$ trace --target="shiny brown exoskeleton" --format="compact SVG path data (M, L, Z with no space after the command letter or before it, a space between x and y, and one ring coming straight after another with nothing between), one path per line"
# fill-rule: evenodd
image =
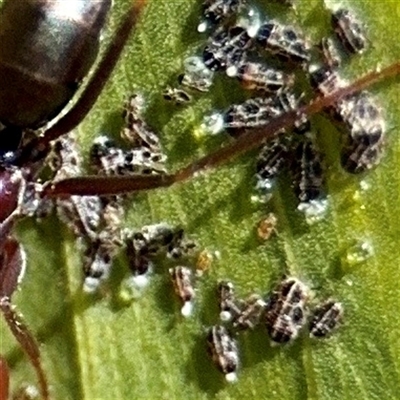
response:
M39 127L56 116L70 100L94 63L98 53L100 32L105 23L107 14L111 6L111 0L96 1L90 0L71 0L65 1L43 0L26 0L22 1L6 0L1 10L0 18L0 121L6 126L14 126L22 129Z

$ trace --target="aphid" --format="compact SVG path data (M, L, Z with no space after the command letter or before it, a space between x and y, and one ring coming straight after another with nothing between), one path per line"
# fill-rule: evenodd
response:
M146 122L144 118L145 104L145 100L143 96L138 94L134 94L129 97L124 106L123 116L126 125L123 128L121 132L121 137L130 143L131 148L147 148L154 153L162 153L162 148L159 137L154 132Z
M287 159L290 149L291 141L291 137L284 136L282 137L278 137L266 143L258 155L256 165L256 176L257 182L256 187L262 194L266 194L270 192L278 175L287 163Z
M236 342L225 327L219 325L215 325L209 329L207 336L208 351L214 363L220 371L224 374L227 381L229 382L233 382L237 380L237 372L239 365L239 354Z
M166 223L152 224L154 225L143 226L140 231L135 232L132 236L135 248L142 254L152 256L162 251L166 251L168 258L179 258L185 255L191 255L196 248L196 243L185 237L184 229L173 227Z
M184 59L184 72L178 78L178 82L182 87L175 88L173 87L167 87L162 94L165 100L174 102L177 105L182 105L192 101L192 94L194 91L203 92L207 92L210 88L213 82L214 72L205 65L202 58L197 56L194 56Z
M101 282L108 278L113 258L121 244L120 239L120 227L123 211L117 199L101 199L97 196L71 196L67 198L56 199L57 212L61 220L65 222L75 235L84 249L83 270L85 277L83 288L87 292L92 293L100 286ZM54 180L77 176L81 173L81 160L73 136L70 134L59 139L53 143L50 155L51 167L56 172Z
M121 227L124 214L124 210L122 206L122 199L118 198L102 198L102 209L100 214L101 220L97 234L95 238L88 240L84 237L86 249L84 253L83 269L85 277L83 288L85 292L92 293L96 291L103 281L108 279L113 260L118 253L123 243Z
M283 91L274 96L270 97L267 105L270 115L270 119L276 118L277 116L282 115L291 111L296 110L302 105L302 95L300 96L290 91ZM299 113L297 118L294 124L294 131L299 134L302 134L308 131L310 124L308 119L303 114Z
M262 25L259 29L256 37L258 42L264 49L284 60L301 64L310 62L310 50L306 40L301 32L296 31L294 27L290 26L286 26L273 21L269 21Z
M68 226L77 238L85 237L89 240L95 240L101 224L101 214L103 207L101 199L97 196L71 196L67 198L60 198L55 200L56 207L58 215L63 222ZM74 134L70 133L52 143L51 150L48 157L48 162L50 167L55 173L53 180L55 181L81 175L82 173L82 161Z
M220 281L218 284L218 297L220 313L220 317L221 321L229 321L238 316L241 312L240 306L235 296L233 283L228 281Z
M192 101L192 98L189 93L182 89L176 88L168 87L163 91L163 96L165 100L170 101L177 105L181 105L186 104Z
M307 217L318 217L324 214L327 205L324 187L324 177L321 157L313 138L305 135L303 139L297 146L295 153L294 162L292 166L292 170L294 177L294 183L295 189L299 202L298 209L306 214Z
M79 241L79 244L85 248L84 255L83 268L85 279L83 287L86 292L94 292L108 276L111 268L112 261L121 245L121 234L120 227L123 214L121 199L115 197L103 198L96 196L71 196L66 198L56 199L57 212L61 220L66 223ZM81 161L75 139L69 134L54 142L49 156L50 166L55 172L54 181L80 175L82 170ZM105 165L97 160L96 172L103 172L100 166Z
M246 29L240 26L227 27L222 27L213 34L208 41L203 51L203 62L207 68L213 71L226 71L229 76L235 76L238 66L242 64L246 57L246 51L251 47L253 42Z
M210 26L218 24L239 13L243 9L247 2L246 0L203 0L202 11L204 19L197 27L197 31L201 33L206 31Z
M160 152L154 152L146 147L139 147L127 150L117 147L112 140L105 136L100 136L95 140L91 149L91 160L93 165L97 167L97 171L106 175L130 175L137 174L142 175L153 174L157 174L165 172L165 164L166 158L164 154Z
M147 247L144 245L139 246L139 248L136 247L137 243L133 236L128 235L124 241L126 250L126 254L128 259L128 264L132 275L127 281L128 286L132 287L135 289L143 289L148 285L149 281L149 276L152 272L154 267L153 263L151 260L151 256L148 252Z
M352 54L361 53L364 51L367 45L367 40L364 29L361 22L358 19L350 10L344 9L340 9L332 13L332 24L337 36L347 51Z
M367 136L361 136L355 139L351 138L348 138L347 142L342 150L341 157L341 165L347 172L355 174L361 173L374 167L381 161L385 145L384 141L380 141L372 145L370 143L370 137L366 135Z
M92 166L98 174L113 175L155 174L165 172L165 167L166 155L162 152L160 142L158 137L147 124L143 117L145 99L140 95L132 95L125 104L123 115L125 121L125 125L121 132L121 137L129 143L131 148L127 150L120 148L110 139L106 136L101 136L94 140L90 153Z
M193 284L193 274L190 268L179 266L168 269L174 286L175 292L182 302L183 304L181 312L184 317L187 317L191 315L193 311L193 303L195 296L195 292Z
M265 217L261 220L260 221L257 227L257 234L258 238L264 241L266 241L270 238L272 234L276 232L276 228L278 221L278 220L275 214L271 212Z
M345 86L346 82L341 78L336 70L327 65L322 66L318 66L312 65L309 70L311 84L320 94L324 96L328 96L333 93L340 88Z
M229 107L223 114L223 126L228 132L228 133L234 137L245 129L266 125L270 121L271 111L269 106L270 100L265 98L257 97L255 98L251 98L240 104L235 104Z
M187 255L192 255L196 246L195 242L185 238L183 229L173 227L166 223L153 224L155 225L143 226L139 231L131 230L126 230L123 232L122 239L132 276L126 280L127 285L132 289L137 289L141 290L147 286L149 282L149 276L152 272L154 268L154 264L153 260L156 255L163 253L168 257L177 259Z
M272 119L291 111L297 109L300 105L301 98L293 93L285 91L270 97L257 97L249 99L240 104L235 104L231 106L223 113L216 113L206 118L202 126L212 134L216 134L225 129L231 136L236 137L243 134L245 130L257 128L267 125ZM305 132L309 125L308 119L300 115L295 123L295 131L299 133ZM276 134L281 133L278 130Z
M256 62L246 62L241 65L238 68L236 76L244 89L251 90L260 91L268 93L275 93L292 87L294 83L294 76L290 74L287 74L274 68L269 67L264 64Z
M341 164L346 171L352 173L360 173L373 167L378 164L382 157L385 140L385 135L386 127L381 108L377 103L376 99L367 91L362 91L360 93L347 98L337 104L338 113L345 125L346 130L348 131L343 148L341 159Z
M207 92L210 88L213 82L214 72L205 65L203 59L197 56L193 56L185 59L184 62L184 73L179 76L178 80L181 85L189 89L193 89L202 92Z
M324 63L326 65L330 68L332 69L336 69L340 66L341 62L341 58L339 54L338 50L334 43L332 39L327 37L324 37L318 46L322 54Z
M345 142L341 156L341 162L342 166L347 172L354 173L360 173L372 168L379 163L383 154L386 127L381 108L374 97L368 91L361 91L361 92L345 98L330 106L329 108L332 112L334 117L343 127L345 135ZM323 67L313 70L310 74L313 86L319 90L323 96L327 96L345 85L336 72L328 67Z
M365 90L361 92L349 97L338 103L339 114L344 122L349 127L352 135L364 132L378 138L382 136L384 129L384 122L382 116L382 111L377 102L375 97Z
M137 256L129 257L129 241L122 239L121 222L124 214L121 196L113 196L107 198L72 196L66 200L58 200L68 205L76 203L89 213L88 198L96 205L100 202L100 209L95 210L98 214L98 218L95 233L89 236L83 232L81 235L86 247L84 254L84 263L83 270L85 275L84 290L88 292L94 292L109 275L113 260L125 242L130 266L133 273L132 281L137 286L144 287L147 282L147 276L143 272L145 265L147 270L152 266L146 255L139 252ZM124 113L126 125L122 132L122 136L130 142L135 148L128 150L124 150L116 146L111 140L104 136L96 139L90 151L92 166L98 174L113 175L154 174L164 172L165 155L161 153L159 139L147 125L142 116L144 105L144 98L138 95L134 95L128 100ZM75 218L79 223L82 219L80 211L79 218ZM75 197L79 199L72 203Z
M102 282L108 279L111 270L112 262L120 247L120 242L115 238L111 238L108 234L103 237L103 235L99 236L96 240L89 242L84 253L83 264L83 271L85 276L85 280L83 286L83 290L88 293L93 293L98 289Z
M321 338L328 336L331 332L337 328L339 324L343 317L343 307L341 303L331 299L324 302L317 307L312 314L309 326L310 337Z
M265 312L267 329L270 337L273 342L281 344L288 343L296 338L306 322L306 305L309 295L309 291L307 286L296 278L287 278L277 286L267 303Z
M238 329L242 330L249 329L254 329L259 323L266 306L265 302L259 295L253 294L243 303L241 309L240 314L236 316L233 320L233 326Z

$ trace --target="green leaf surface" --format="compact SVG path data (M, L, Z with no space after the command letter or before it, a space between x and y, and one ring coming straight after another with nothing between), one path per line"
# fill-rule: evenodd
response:
M381 164L374 170L362 176L348 176L339 167L339 134L323 116L313 119L319 130L319 142L326 156L329 210L325 219L310 226L296 210L296 201L288 179L283 179L269 204L252 203L251 196L255 194L253 177L255 153L249 154L221 168L176 187L139 194L130 203L125 225L131 228L162 221L180 225L205 248L222 254L207 275L198 282L198 298L194 317L185 321L182 317L165 268L159 265L149 288L142 297L131 304L123 304L119 298L122 279L129 273L123 258L117 260L110 282L99 295L90 300L81 294L81 260L72 236L55 215L43 221L25 220L18 225L17 233L28 254L28 271L14 301L41 344L42 357L54 399L110 400L115 399L237 399L246 398L278 400L317 399L387 400L400 398L399 282L400 236L400 145L396 129L400 122L398 110L398 86L394 80L386 80L372 89L383 105L388 123L387 151ZM139 26L132 37L121 61L94 108L78 129L84 155L95 137L105 133L118 137L123 122L120 116L123 102L130 93L143 92L149 100L148 121L159 133L173 171L229 140L227 136L207 137L198 134L203 115L215 108L223 107L243 97L237 85L219 77L209 94L197 97L192 106L180 108L165 103L161 95L163 89L181 72L183 59L199 49L204 40L196 31L200 8L196 0L150 0ZM226 277L234 282L241 297L253 292L268 293L284 273L298 277L312 287L317 299L332 296L345 304L345 323L330 339L319 341L311 340L304 334L290 346L271 348L264 326L240 336L241 364L238 383L228 385L206 354L205 329L218 320L215 292L216 281ZM365 22L371 45L364 55L355 57L344 67L343 74L351 80L379 66L385 66L400 58L400 3L395 0L349 1L340 4L352 8ZM295 11L279 5L264 5L268 15L299 24L314 42L330 32L329 14L321 0L299 0ZM12 369L13 387L36 382L35 372L2 321L0 329L0 352L5 355ZM272 210L278 218L278 233L265 243L257 241L255 228L261 217ZM117 0L114 5L104 41L108 42L122 15L129 8L130 0ZM362 243L371 245L372 254L359 261Z

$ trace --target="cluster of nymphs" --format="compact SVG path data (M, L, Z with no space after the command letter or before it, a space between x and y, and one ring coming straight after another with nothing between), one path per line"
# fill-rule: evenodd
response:
M149 276L153 271L156 256L163 255L173 262L179 262L179 266L174 266L169 269L169 272L175 291L182 303L182 315L186 317L191 315L195 296L195 292L193 284L194 275L191 268L182 265L182 259L192 259L197 249L196 243L185 237L184 229L178 228L174 228L166 223L161 223L142 227L139 231L134 232L130 231L125 240L128 262L132 275L127 282L129 287L137 289L141 289L147 286Z
M232 332L236 333L248 329L253 329L263 321L265 325L272 344L287 344L298 337L303 328L307 326L310 338L324 338L337 328L343 317L343 308L341 303L332 299L328 299L317 305L310 313L308 305L310 298L310 290L305 284L296 278L288 277L278 284L265 301L259 294L252 294L245 301L236 297L233 284L225 280L218 283L218 294L221 323L210 328L207 337L209 352L215 364L230 382L236 380L236 375L239 365L239 352L237 343ZM223 325L230 323L230 328Z
M162 252L170 259L180 259L194 248L195 244L186 238L183 230L165 223L161 223L136 229L127 229L123 227L124 209L124 196L101 197L97 196L71 196L66 198L58 198L55 205L60 218L67 224L78 239L79 245L84 251L83 269L85 277L84 290L90 293L96 291L104 280L108 278L114 257L123 250L126 254L132 275L127 280L128 285L139 290L147 285L149 275L153 268L153 259ZM131 145L126 149L120 147L112 140L104 136L100 137L94 141L90 154L90 166L98 175L112 175L157 174L165 172L165 156L161 149L159 139L143 119L144 100L141 96L133 95L126 103L123 115L125 123L120 136ZM72 133L54 141L48 162L54 173L53 181L82 175L82 162L77 144ZM43 210L51 204L42 205Z
M319 44L313 46L300 29L273 19L266 19L255 8L251 7L248 0L203 0L203 16L197 31L209 35L201 56L188 58L184 63L184 73L180 76L181 87L205 91L209 89L217 72L222 72L239 81L244 89L255 94L242 103L232 105L223 112L216 112L206 118L203 125L205 130L214 134L225 131L234 138L249 129L266 126L273 118L298 108L303 104L304 93L296 91L296 76L308 75L310 82L309 92L327 96L347 83L340 77L338 71L343 57L364 52L367 45L364 27L352 11L341 8L330 10L334 37L323 38ZM309 220L317 220L324 215L327 205L322 160L317 144L316 130L306 117L298 119L291 134L281 131L262 148L256 164L257 187L263 200L268 200L277 177L285 167L291 172L293 184L299 201L298 209L304 212ZM364 91L343 99L328 109L326 113L343 133L343 145L341 155L341 163L344 169L351 173L359 173L374 167L381 158L385 132L385 124L381 109L376 100L370 93ZM170 89L166 98L181 103L191 99L184 89ZM279 1L284 4L294 5L292 1ZM299 84L304 91L304 81Z

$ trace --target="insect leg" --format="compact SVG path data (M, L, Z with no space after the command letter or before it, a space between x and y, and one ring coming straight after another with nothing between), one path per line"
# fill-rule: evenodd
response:
M346 96L353 94L387 78L396 76L400 74L400 62L395 62L387 67L369 73L345 87L340 88L328 96L315 98L307 105L281 115L269 122L266 126L248 131L241 135L233 142L205 156L172 174L155 176L108 177L86 176L62 180L47 186L44 191L44 195L55 197L66 195L109 195L167 187L175 183L182 182L205 170L222 165L242 154L258 147L267 139L276 136L277 132L291 127L303 116L310 116L335 103Z
M1 356L0 357L0 400L8 400L9 398L9 383L10 379L9 374L9 369L5 359Z
M49 400L49 390L47 380L41 364L39 347L33 335L23 321L21 316L16 312L11 302L11 297L13 293L17 288L25 268L25 255L23 249L15 239L9 237L4 241L0 262L0 309L12 333L28 357L37 374L38 378L41 395L44 400Z

